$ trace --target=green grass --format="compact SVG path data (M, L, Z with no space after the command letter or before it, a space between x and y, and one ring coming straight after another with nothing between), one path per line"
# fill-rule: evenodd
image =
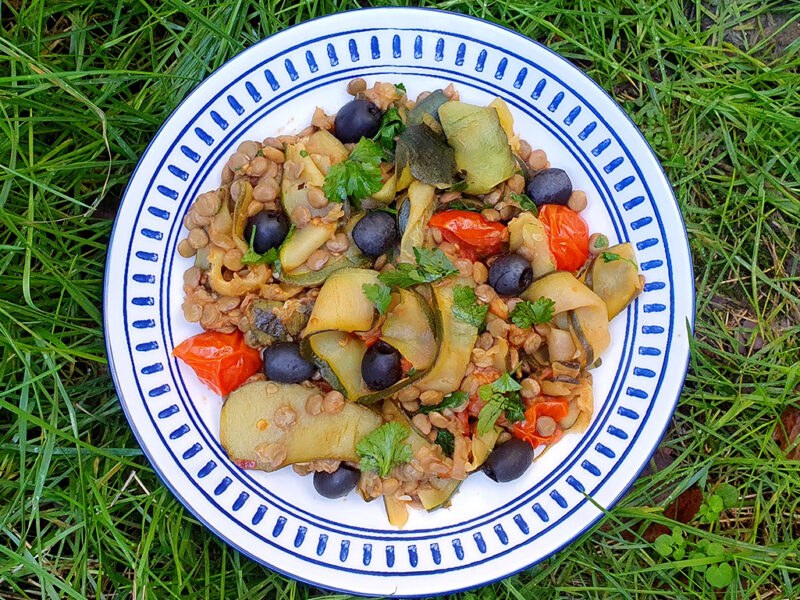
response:
M0 427L0 598L305 599L324 593L286 579L240 556L204 529L166 490L141 454L118 405L105 357L100 306L105 253L116 205L146 143L178 102L224 60L269 34L324 13L357 7L343 0L229 0L207 3L188 0L4 0L0 9ZM661 452L660 470L642 479L605 521L563 552L522 574L464 596L470 598L796 598L800 597L800 461L788 461L771 438L784 407L797 400L800 375L800 45L797 35L800 2L709 2L611 0L470 2L451 0L436 5L499 22L550 46L583 68L621 103L650 141L674 185L689 231L698 292L696 341L687 384ZM675 524L661 513L672 498L695 482L708 492L723 481L738 488L741 501L711 525L696 518L683 527L692 543L705 539L723 544L738 572L731 587L714 592L692 568L693 560L663 559L641 535L652 522Z

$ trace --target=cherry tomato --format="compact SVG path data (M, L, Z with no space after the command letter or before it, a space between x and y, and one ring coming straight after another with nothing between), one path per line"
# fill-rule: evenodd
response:
M210 331L198 334L184 341L173 350L173 355L182 360L195 371L197 377L211 389L221 395L226 395L238 387L261 367L262 361L259 351L246 345L243 334L238 330L228 334Z
M565 398L553 398L553 399L533 404L525 411L525 421L516 423L513 428L513 432L515 436L529 442L535 448L541 445L551 445L560 439L564 433L558 426L551 436L541 436L536 429L536 421L541 416L548 416L552 418L557 422L566 417L569 410L568 403Z
M541 206L538 218L543 224L549 240L549 246L556 260L557 270L575 271L581 267L587 260L589 253L588 241L589 237L588 226L579 214L565 206L550 204Z
M508 231L506 226L501 223L487 221L480 213L457 210L451 210L434 214L429 221L429 225L453 234L462 242L481 256L489 256L503 252L503 245L508 239Z

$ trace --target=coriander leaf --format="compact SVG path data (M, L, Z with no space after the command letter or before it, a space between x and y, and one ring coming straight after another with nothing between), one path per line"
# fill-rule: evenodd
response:
M607 237L603 234L599 234L595 241L593 245L595 249L605 248L609 246L609 242Z
M539 209L536 205L528 196L516 193L512 193L510 196L512 200L516 201L523 210L529 211L538 216Z
M457 408L463 405L469 398L469 394L462 391L455 391L443 398L442 402L436 405L422 405L418 411L420 414L428 414L432 412L439 412L447 408Z
M500 400L500 404L506 415L507 420L513 423L525 420L524 412L525 408L519 393L512 393L507 396L502 396L502 400Z
M481 409L478 417L477 426L477 431L479 435L483 435L492 429L502 413L502 409L497 403L489 403Z
M425 283L424 278L419 272L417 267L408 263L398 263L396 269L383 272L378 276L379 281L390 287L399 287L406 288L421 283Z
M393 152L396 144L395 137L400 135L406 127L400 116L398 109L395 107L391 107L383 115L380 129L372 139L377 142L382 147L389 152Z
M356 452L361 458L360 465L361 471L376 470L381 477L387 476L394 466L410 461L413 457L412 447L403 441L410 435L410 429L396 422L390 422L382 426L363 437L356 445Z
M300 150L299 155L304 158L309 156L308 152L305 150Z
M427 280L431 282L459 272L441 249L435 248L433 249L419 248L414 247L414 252L416 260L420 267L424 269L430 276L436 278Z
M275 248L269 248L267 252L263 254L256 253L253 248L253 242L257 227L254 226L251 231L250 241L248 250L241 259L242 264L248 265L259 264L273 264L278 258L278 250Z
M618 254L606 251L602 251L600 256L606 263L621 260L625 261L631 264L638 270L638 266L635 261L628 258L623 257Z
M489 431L504 411L507 419L511 423L524 420L524 406L519 393L521 385L512 378L509 373L504 373L501 377L491 384L486 384L479 387L478 392L480 397L486 404L481 410L478 417L477 430L480 436Z
M505 393L518 391L522 389L522 386L510 376L510 374L506 372L491 384L493 391L503 394Z
M546 323L552 320L555 302L547 297L541 297L534 302L524 301L517 303L514 307L509 316L513 324L522 329L528 329L534 325Z
M397 93L404 94L406 93L406 88L403 83L398 83L400 84L395 84L395 86Z
M323 191L329 201L342 203L349 198L356 200L365 198L379 191L383 187L382 174L379 165L384 156L383 152L379 146L370 140L362 137L348 159L330 167L323 183Z
M391 291L389 287L380 283L376 284L365 284L362 285L363 291L367 298L373 303L380 314L384 314L388 308L391 300Z
M377 166L385 157L383 150L378 144L373 141L366 138L362 137L349 156L348 161L353 161L371 164Z
M454 443L455 441L454 434L445 429L440 429L437 433L436 443L441 447L446 456L452 456L454 451Z
M455 317L460 320L476 327L481 327L486 317L489 307L488 305L479 305L472 287L458 285L454 287L453 293L454 303L453 301L452 311Z
M387 286L408 287L422 283L430 283L458 272L446 255L439 249L414 248L417 265L413 265L409 263L398 263L396 269L383 272L377 278Z

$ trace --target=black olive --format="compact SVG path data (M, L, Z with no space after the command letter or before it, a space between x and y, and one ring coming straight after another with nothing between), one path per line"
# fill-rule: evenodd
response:
M360 478L360 471L354 468L342 464L336 471L329 473L322 471L315 471L313 479L314 488L321 496L332 499L343 497L355 488Z
M374 210L363 216L354 227L352 233L353 240L364 255L375 258L387 252L397 239L397 225L394 217L388 212L381 210Z
M342 107L336 115L334 125L335 136L343 143L356 143L363 137L370 138L374 137L380 128L382 120L382 115L378 106L368 100L354 99Z
M410 200L406 199L400 204L397 213L397 223L400 234L404 233L407 226L410 215L410 211L411 207Z
M301 356L298 344L293 342L279 342L268 346L263 352L263 370L269 380L284 383L299 383L311 378L315 371L315 367Z
M533 447L527 442L518 438L512 439L495 448L489 456L483 466L484 473L493 480L500 483L504 483L518 478L531 466L534 456Z
M532 177L526 187L526 193L537 206L541 206L545 204L555 204L566 205L572 192L572 184L570 179L564 170L556 168L549 168L538 172Z
M505 295L519 295L531 284L533 277L533 272L531 264L528 260L517 254L512 253L500 257L491 265L488 275L488 281L498 294Z
M274 210L265 210L254 215L247 220L244 232L245 242L250 243L253 228L255 228L255 233L253 237L252 249L258 254L262 254L266 252L271 248L275 248L279 247L286 237L290 227L288 220L283 212Z
M397 350L383 341L378 341L367 350L362 360L361 371L363 380L371 390L382 390L387 388L399 381L402 375L401 356Z

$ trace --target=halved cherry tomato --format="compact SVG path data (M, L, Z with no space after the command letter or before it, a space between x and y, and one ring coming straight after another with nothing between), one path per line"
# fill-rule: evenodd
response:
M560 439L563 434L563 430L557 427L553 434L549 436L541 436L536 429L536 421L541 416L548 416L552 418L557 422L566 417L569 410L568 401L564 398L553 398L553 399L533 404L525 411L525 421L514 424L513 431L515 436L529 442L535 448L541 445L551 445Z
M546 204L541 207L538 218L543 224L549 240L549 246L556 260L556 266L558 270L575 271L585 263L589 254L589 233L587 224L579 214L565 206L552 204Z
M186 339L173 350L173 355L182 360L195 371L197 377L211 389L221 395L226 395L238 387L261 367L262 361L259 351L246 345L242 333L237 330L232 333L223 333L207 331Z
M462 242L482 256L488 256L501 253L503 249L503 245L508 239L508 231L506 226L501 223L487 221L480 213L457 210L450 210L434 214L429 221L429 225L438 228L443 232L450 232Z

